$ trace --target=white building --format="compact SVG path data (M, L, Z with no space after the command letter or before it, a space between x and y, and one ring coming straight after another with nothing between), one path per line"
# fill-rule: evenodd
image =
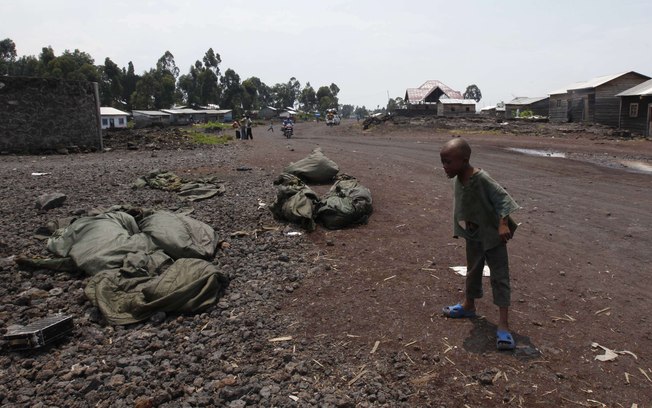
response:
M111 107L100 107L101 125L101 129L114 128L127 128L127 119L129 115L128 113L119 110Z

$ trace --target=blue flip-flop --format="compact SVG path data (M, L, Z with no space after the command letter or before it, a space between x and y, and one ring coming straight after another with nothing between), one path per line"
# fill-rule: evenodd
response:
M512 336L510 332L505 330L497 330L496 335L496 345L497 349L502 351L505 350L514 350L516 345L515 341Z
M477 316L474 310L465 310L459 302L458 304L451 306L447 306L442 309L443 315L450 318L472 318Z

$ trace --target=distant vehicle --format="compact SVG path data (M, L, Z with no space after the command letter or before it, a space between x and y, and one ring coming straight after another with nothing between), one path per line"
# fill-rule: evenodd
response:
M326 113L326 122L327 126L330 126L339 125L341 120L339 116L337 114L336 110L332 109L328 109Z

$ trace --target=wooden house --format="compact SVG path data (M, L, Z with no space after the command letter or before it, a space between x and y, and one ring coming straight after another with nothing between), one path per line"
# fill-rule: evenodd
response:
M630 131L633 133L643 135L648 137L652 137L652 80L649 80L617 94L621 101L620 106L619 127Z
M195 123L205 122L206 114L204 110L196 110L188 108L174 108L172 109L162 109L161 111L170 115L170 124L179 125L185 125Z
M557 122L573 122L596 123L617 127L619 122L620 110L620 99L617 94L642 83L651 78L633 71L623 73L599 77L587 81L575 83L564 88L550 93L549 106L549 112L550 121Z
M549 97L515 97L512 101L505 103L505 117L510 118L518 117L521 112L526 111L531 111L533 115L547 117L549 116Z
M101 125L101 129L114 128L127 128L127 119L129 115L128 113L119 110L111 107L100 107Z
M436 111L440 110L437 104L440 99L450 99L463 100L463 95L458 91L454 90L448 86L437 80L429 80L417 88L407 88L404 99L408 109L426 110L431 109Z
M440 99L437 103L437 116L466 116L475 114L475 101L470 99L447 99L443 98L445 99Z

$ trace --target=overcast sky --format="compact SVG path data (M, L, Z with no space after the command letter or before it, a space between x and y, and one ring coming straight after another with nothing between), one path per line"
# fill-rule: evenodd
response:
M652 77L652 0L453 1L426 0L412 1L358 0L301 1L279 0L216 1L50 0L0 0L0 39L11 38L16 44L18 55L38 55L42 47L51 45L57 56L67 49L86 51L101 65L107 56L121 67L133 61L137 74L153 67L160 56L169 50L183 73L210 48L222 56L221 71L232 68L244 79L254 75L270 86L294 76L303 84L310 82L314 88L334 82L341 88L340 103L373 107L386 105L387 97L403 97L406 88L417 87L427 80L436 79L463 93L469 84L477 84L483 95L480 107L511 100L514 96L542 96L573 82L633 70Z

